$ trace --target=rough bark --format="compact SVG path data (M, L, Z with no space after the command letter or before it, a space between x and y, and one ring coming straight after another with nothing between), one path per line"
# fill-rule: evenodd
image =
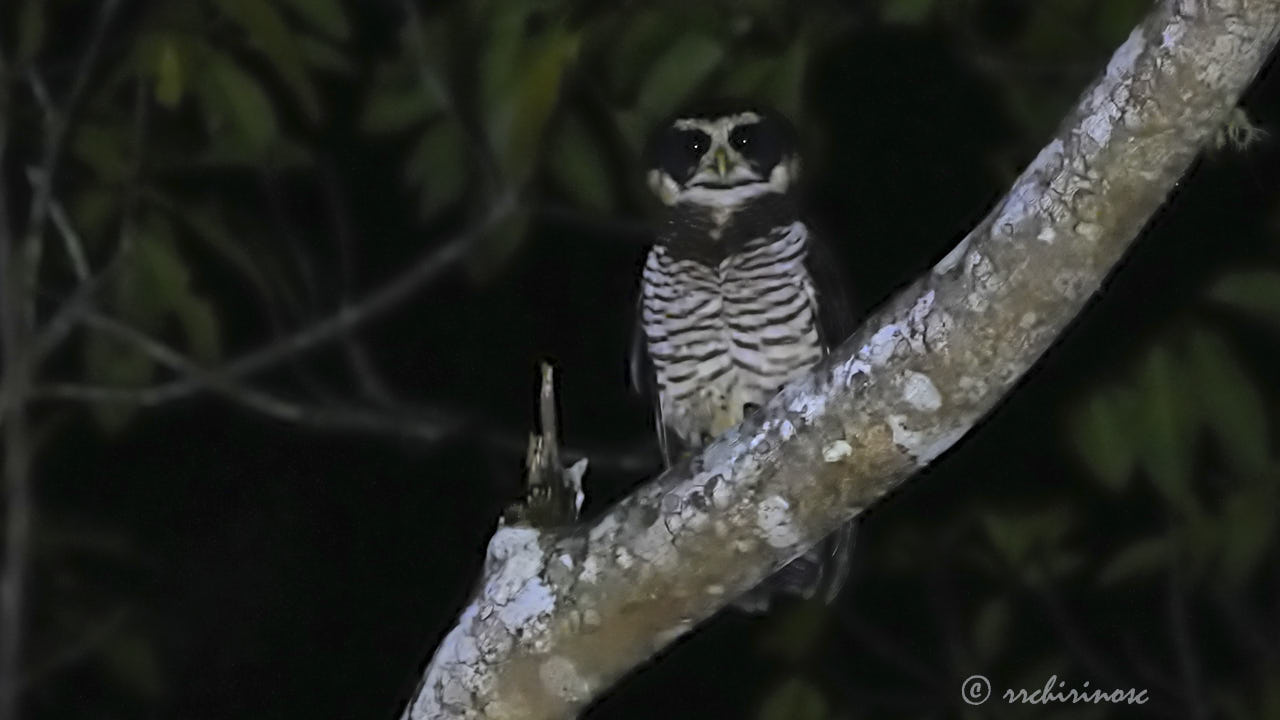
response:
M590 525L562 533L523 527L500 528L491 541L480 590L439 646L405 718L568 718L619 678L947 450L994 406L1076 316L1235 105L1271 51L1280 30L1279 0L1165 0L1126 40L1059 129L993 212L928 273L891 300L808 377L784 389L763 411L723 435L700 455L646 484Z

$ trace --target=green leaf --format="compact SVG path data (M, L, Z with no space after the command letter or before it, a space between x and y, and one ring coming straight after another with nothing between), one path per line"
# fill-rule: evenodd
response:
M157 101L166 108L173 109L177 107L181 101L184 89L184 74L182 60L173 38L166 37L161 42L159 50L155 72L156 79L155 94Z
M1194 429L1190 412L1194 397L1181 369L1168 349L1158 346L1148 354L1139 379L1140 422L1137 429L1142 437L1141 463L1156 488L1173 507L1189 513L1199 508L1191 486L1192 467L1195 458Z
M638 155L642 150L652 121L647 119L639 112L635 110L622 109L614 111L613 116L614 123L619 133L632 153Z
M645 70L671 38L671 18L668 14L649 9L643 9L627 17L616 37L612 37L604 53L605 70L610 88L619 96L629 96L639 84Z
M1195 382L1190 384L1197 396L1201 412L1229 462L1244 476L1260 474L1269 464L1269 431L1266 412L1261 397L1261 389L1250 378L1235 356L1221 339L1210 332L1199 330L1191 338L1191 367Z
M1027 580L1033 582L1044 578L1046 574L1063 573L1073 568L1069 558L1063 563L1062 545L1074 522L1070 508L1054 507L1045 509L987 512L981 516L980 521L989 541L1009 567L1021 572Z
M405 182L421 189L421 201L419 207L420 216L425 219L457 201L466 187L470 174L469 158L466 152L467 145L464 133L459 123L454 118L444 118L428 127L421 135L411 152L405 170Z
M26 0L20 7L17 22L18 33L14 56L15 64L20 66L33 60L43 45L46 33L45 0Z
M727 69L727 75L720 84L720 89L726 97L756 97L764 93L764 89L775 74L780 61L778 57L750 58L734 63Z
M271 63L272 68L296 96L304 113L312 121L317 121L322 113L317 91L308 72L301 50L294 33L273 5L263 0L215 0L218 8L243 28L253 43Z
M241 70L233 60L219 53L209 55L207 68L216 99L212 107L205 108L216 115L226 113L241 136L254 151L263 152L277 135L277 123L274 110L266 94L256 79ZM206 96L206 104L213 98Z
M1069 434L1073 445L1090 470L1109 490L1118 491L1127 487L1137 460L1137 450L1129 435L1132 418L1132 396L1122 389L1097 391L1083 403L1077 406L1069 419Z
M309 36L303 36L298 39L300 49L307 64L315 69L329 72L334 74L348 76L355 73L355 67L349 58L326 41Z
M71 205L71 214L75 226L81 229L83 235L90 245L109 229L113 220L117 218L121 203L117 194L100 185L87 185L76 194Z
M361 120L361 128L367 133L397 133L431 119L444 109L444 100L428 92L417 78L397 67L382 67L375 75L374 85L367 99Z
M512 60L516 65L507 69L508 91L490 108L487 123L491 145L508 181L516 185L522 184L533 168L548 121L558 101L561 79L568 64L576 55L580 39L576 33L556 29L545 32L545 36L531 43Z
M329 37L338 40L347 40L350 35L350 28L347 16L340 0L277 0L282 4L288 7L297 15L310 25Z
M1211 300L1255 316L1280 327L1280 272L1272 271L1250 271L1231 274L1220 279L1211 289L1209 293Z
M933 10L934 0L886 0L881 9L881 18L885 23L904 24L918 24L927 18Z
M711 37L695 34L687 34L681 36L651 67L640 88L637 99L637 108L650 119L658 118L669 114L686 101L693 92L704 83L724 57L725 53L720 43Z
M1231 494L1223 504L1219 529L1222 543L1219 570L1225 581L1233 588L1241 587L1251 579L1268 554L1274 550L1273 539L1275 535L1277 519L1277 501L1275 489L1268 484L1259 483Z
M1098 573L1097 582L1103 586L1110 586L1122 582L1153 574L1164 569L1173 558L1169 542L1164 537L1154 537L1137 541L1121 550L1106 563Z
M576 115L569 115L560 124L555 134L547 161L549 170L559 186L580 206L602 213L608 213L613 207L613 185L599 137Z
M78 124L72 143L72 152L75 157L86 164L97 174L99 179L109 183L122 181L130 175L132 164L129 152L132 143L126 127L120 124L102 125L83 122Z
M800 121L803 104L802 92L805 85L805 76L808 68L809 52L803 38L798 38L782 57L772 76L764 94L772 100L773 105L794 121Z
M826 720L829 716L828 704L821 690L806 678L796 676L786 680L770 692L763 702L757 715L758 720Z

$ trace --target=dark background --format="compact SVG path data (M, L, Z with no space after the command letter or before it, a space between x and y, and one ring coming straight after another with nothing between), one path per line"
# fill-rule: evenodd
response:
M98 305L214 368L370 293L417 258L475 224L503 190L518 196L517 220L469 245L464 259L350 335L243 380L293 402L444 428L437 438L409 437L392 429L321 428L269 418L216 391L152 407L37 397L27 413L38 437L23 718L394 717L467 596L497 516L517 494L539 360L556 365L565 443L590 458L588 513L596 511L657 468L647 409L627 388L625 361L650 206L634 149L647 124L684 100L747 89L793 116L808 147L806 202L839 257L863 312L933 263L990 209L1145 9L1145 4L1078 1L707 3L474 2L405 3L268 2L298 39L286 43L229 2L133 2L111 15L86 93L78 100L55 190L100 269L129 232L162 250L122 254ZM1083 316L1001 408L940 462L864 514L850 586L832 607L789 606L766 618L720 615L600 701L589 717L1175 717L1280 718L1280 575L1276 561L1275 364L1280 352L1280 152L1270 136L1209 150ZM7 190L15 228L22 228L30 195L24 169L41 161L42 118L23 68L35 68L56 101L69 96L97 22L88 2L11 3L0 14L11 95ZM38 384L140 388L182 375L81 328L42 366ZM1136 707L963 705L959 682L973 673L989 676L995 689L1040 687L1054 673L1071 686L1148 688L1152 702ZM1280 126L1280 76L1267 72L1246 96L1233 138ZM43 319L76 284L50 226L38 298ZM425 71L448 92L448 111L413 100ZM230 81L213 54L242 70Z

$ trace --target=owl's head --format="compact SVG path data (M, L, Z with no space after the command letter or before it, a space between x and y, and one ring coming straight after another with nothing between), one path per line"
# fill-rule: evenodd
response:
M734 207L766 193L787 193L799 176L800 164L795 130L781 114L768 108L739 101L721 101L707 107L680 113L657 128L648 145L648 185L665 205L692 204L714 207Z

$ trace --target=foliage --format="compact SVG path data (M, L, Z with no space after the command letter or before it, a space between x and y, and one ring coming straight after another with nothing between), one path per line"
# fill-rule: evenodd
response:
M46 321L89 274L95 283L95 310L157 340L198 367L211 369L316 318L327 318L369 288L359 272L387 278L439 241L478 226L484 231L465 246L470 283L497 287L531 235L554 210L589 222L643 215L642 153L648 129L692 99L729 95L759 99L789 114L823 152L819 109L852 99L823 96L814 86L815 71L837 46L878 33L907 35L945 46L998 92L1016 135L988 152L1006 174L1015 170L1148 6L1144 0L789 2L778 1L601 3L578 0L486 0L351 2L347 0L140 0L106 21L102 54L82 78L78 67L100 22L76 0L18 0L0 6L1 81L14 99L0 108L9 124L9 208L27 220L28 187L15 187L16 167L40 170L65 104L83 79L83 93L71 108L50 204L54 224L38 233L36 315ZM1088 586L1091 596L1179 597L1207 608L1207 628L1240 630L1236 594L1264 587L1277 558L1274 388L1250 353L1249 333L1273 339L1280 324L1280 269L1227 273L1216 280L1191 318L1137 350L1122 372L1084 387L1064 415L1062 434L1091 485L1034 498L948 509L942 520L892 523L864 569L875 581L851 590L855 615L885 587L895 613L905 597L926 597L938 627L901 629L931 670L964 676L988 666L1031 688L1066 662L1094 671L1074 641L1062 588ZM37 567L41 601L30 653L35 666L68 648L131 716L179 687L162 629L146 620L148 553L114 533L70 534L56 507L39 523ZM760 718L875 717L875 687L846 692L852 670L819 659L834 652L889 686L920 669L893 674L903 653L875 656L881 645L849 640L841 612L804 604L760 623L756 646L777 677L754 692ZM119 392L183 378L183 369L153 348L80 327L37 379ZM1263 717L1280 707L1280 690L1265 667L1229 678L1220 672L1212 708L1228 717ZM137 403L89 403L96 426L118 438L137 428ZM1223 134L1230 147L1266 145L1265 135L1242 113ZM388 199L361 192L368 171L397 177L404 194ZM84 677L53 672L40 677L40 698L66 696ZM58 452L67 415L41 411L42 440ZM1120 539L1102 548L1091 542L1109 514L1125 515ZM354 229L333 197L346 193L371 206ZM985 584L956 601L946 583L959 574ZM928 680L929 696L956 701L950 675ZM287 381L311 388L331 381L328 367ZM1046 619L1058 624L1053 640L1027 630ZM900 137L869 139L896 152ZM892 612L875 619L892 633ZM360 161L385 156L374 172Z

